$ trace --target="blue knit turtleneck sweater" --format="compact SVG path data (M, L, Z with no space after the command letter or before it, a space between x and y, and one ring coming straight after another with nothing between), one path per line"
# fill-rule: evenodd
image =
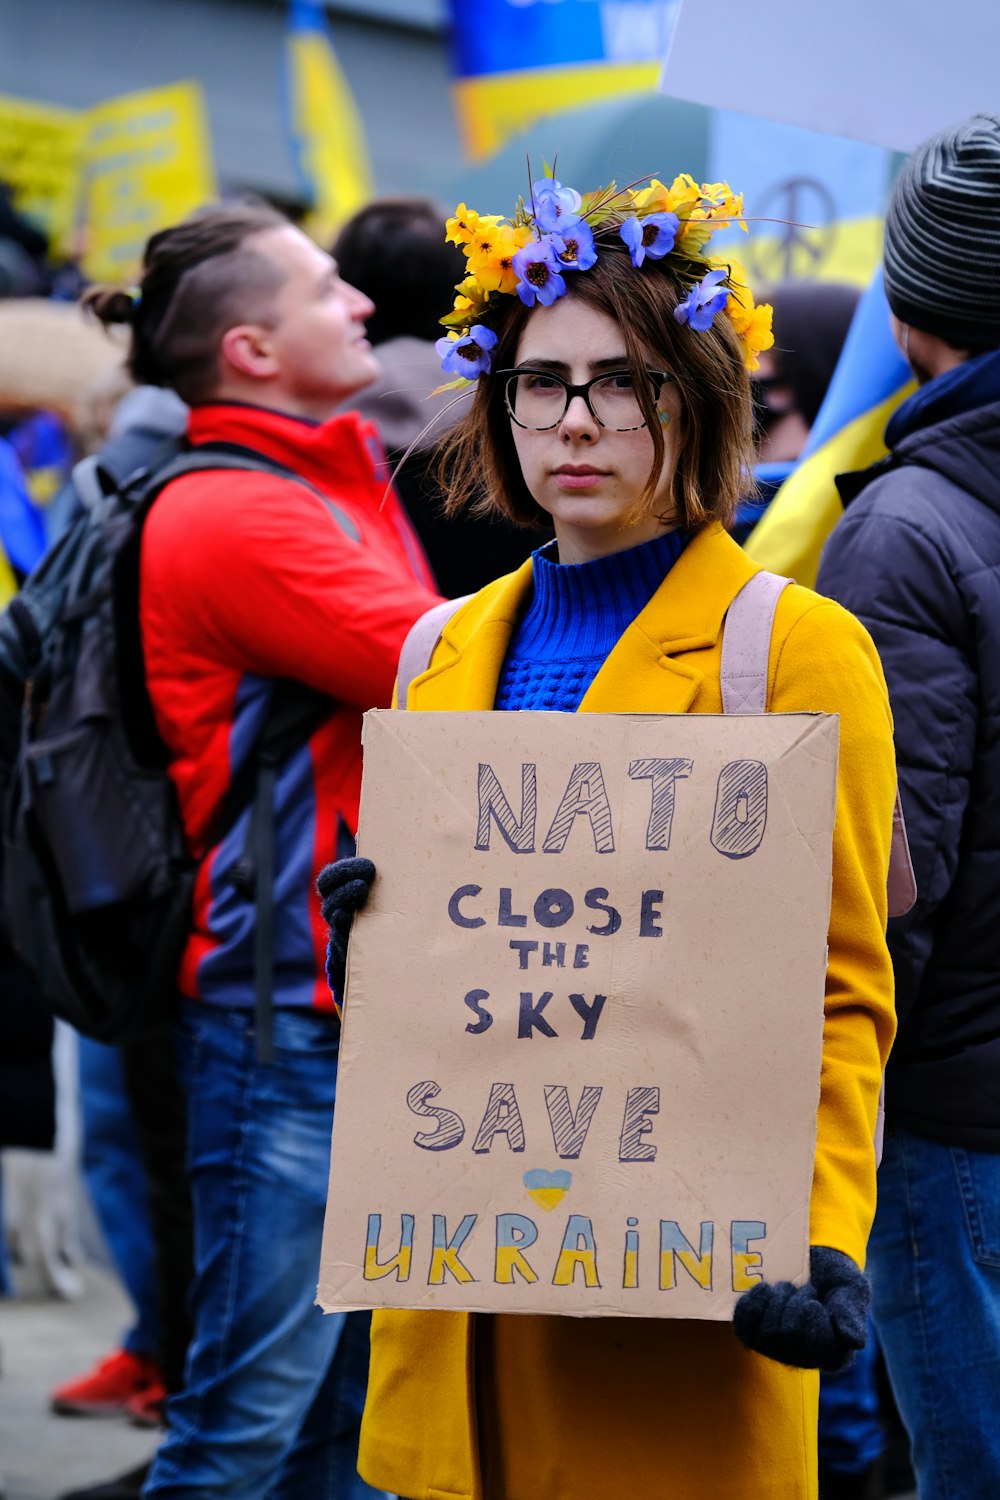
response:
M601 666L623 633L649 601L684 548L689 534L679 529L622 552L584 564L562 565L554 559L554 542L533 553L533 595L526 612L514 630L499 680L494 706L498 710L576 711Z

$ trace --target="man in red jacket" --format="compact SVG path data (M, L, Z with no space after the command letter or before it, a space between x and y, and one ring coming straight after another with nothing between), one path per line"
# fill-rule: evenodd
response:
M111 293L91 299L106 321L127 313L133 332L131 369L137 380L171 387L191 406L190 442L250 451L269 466L268 472L207 471L178 478L156 499L142 534L140 625L149 687L189 842L200 861L192 928L181 970L180 1056L189 1102L189 1152L195 1220L194 1332L182 1392L169 1403L167 1432L143 1491L148 1496L355 1497L373 1493L356 1474L356 1441L366 1373L367 1327L360 1315L323 1317L314 1305L336 1076L338 1029L324 976L325 932L312 887L321 866L354 846L361 773L360 719L365 708L388 705L400 646L412 622L436 601L433 579L388 482L373 429L351 413L329 420L330 412L380 373L364 332L372 303L340 279L335 262L280 216L261 206L212 209L152 238L131 310ZM273 1061L263 1061L255 1015L255 900L246 852L254 849L251 805L220 840L214 835L226 791L253 755L279 683L292 682L325 695L318 729L278 762L273 793L273 941L270 948Z

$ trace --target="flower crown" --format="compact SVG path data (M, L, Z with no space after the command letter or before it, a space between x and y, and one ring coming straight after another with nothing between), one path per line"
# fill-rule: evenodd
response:
M719 312L728 316L739 336L748 370L757 369L759 353L773 345L770 305L755 306L745 269L734 259L706 256L705 249L715 231L735 222L747 233L742 197L733 194L727 183L697 185L688 174L678 175L669 187L656 179L639 191L610 186L582 196L550 175L532 184L530 206L519 198L513 219L480 215L460 204L447 223L446 240L462 247L467 261L467 274L457 286L454 309L439 321L450 331L435 344L445 372L458 378L440 389L462 388L489 369L497 336L483 320L499 305L500 296L516 294L526 306L550 305L566 292L565 274L585 271L595 264L601 244L623 240L635 267L665 257L684 296L673 311L676 319L696 331L708 330Z

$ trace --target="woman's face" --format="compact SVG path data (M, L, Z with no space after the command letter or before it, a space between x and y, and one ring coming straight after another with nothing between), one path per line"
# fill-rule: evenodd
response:
M617 431L596 421L582 397L574 396L559 424L541 432L512 424L513 437L525 484L536 502L552 517L562 563L583 562L631 548L679 524L668 515L670 484L676 462L679 403L673 383L666 382L660 392L659 409L664 415L664 460L653 498L638 524L625 522L647 482L655 451L648 429ZM537 307L527 321L517 349L516 368L551 371L573 385L582 385L603 372L629 370L620 327L611 317L567 295L549 307ZM649 353L647 369L663 370L663 362Z

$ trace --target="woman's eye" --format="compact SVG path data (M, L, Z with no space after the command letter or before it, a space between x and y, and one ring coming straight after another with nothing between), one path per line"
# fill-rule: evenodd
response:
M616 372L607 378L607 384L609 388L615 391L631 391L634 385L631 373L627 372Z
M541 392L550 392L559 389L559 382L548 376L531 374L521 377L527 390Z

